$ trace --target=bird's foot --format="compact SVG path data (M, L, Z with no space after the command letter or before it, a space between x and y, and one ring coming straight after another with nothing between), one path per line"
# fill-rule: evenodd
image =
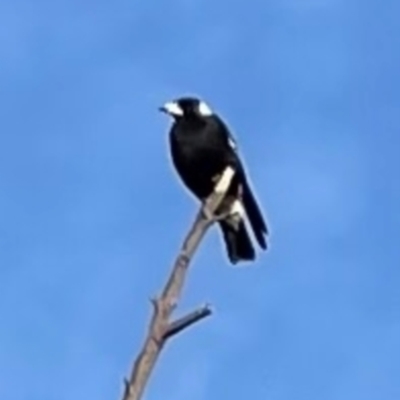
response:
M215 220L215 216L213 212L211 211L209 206L207 203L207 201L204 201L202 207L202 213L206 220L209 221L213 221Z
M218 213L213 213L210 209L207 203L208 202L204 202L202 208L202 212L204 217L209 221L216 222L226 219L229 215L230 214L229 211L225 211Z
M220 221L225 220L228 216L229 218L230 214L229 211L225 211L223 212L222 212L216 215L214 215L214 221Z

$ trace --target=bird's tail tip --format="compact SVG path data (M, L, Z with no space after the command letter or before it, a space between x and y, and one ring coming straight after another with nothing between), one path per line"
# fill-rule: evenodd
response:
M232 265L236 266L240 263L247 261L254 261L256 257L255 250L250 237L246 228L244 221L240 221L238 225L237 229L233 228L229 223L223 221L220 224L222 231L226 249L229 261Z

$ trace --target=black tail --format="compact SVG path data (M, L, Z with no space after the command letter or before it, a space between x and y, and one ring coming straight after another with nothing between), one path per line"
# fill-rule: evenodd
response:
M260 209L248 183L244 181L243 186L243 203L251 226L258 243L263 249L267 249L267 244L265 236L269 235L268 234L268 229L263 217Z
M238 223L238 225L234 224L230 225L229 220L225 221L220 221L220 227L221 227L229 259L232 264L236 264L239 260L246 260L250 261L255 259L255 251L243 220Z

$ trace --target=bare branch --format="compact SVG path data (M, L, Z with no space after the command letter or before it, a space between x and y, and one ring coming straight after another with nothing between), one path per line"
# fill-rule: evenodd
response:
M170 275L160 297L152 300L153 306L153 313L145 342L133 366L130 379L125 381L125 389L122 400L140 400L150 375L162 349L167 340L175 334L211 314L211 310L207 308L199 311L196 317L191 314L170 324L169 320L181 295L188 267L201 241L208 229L216 220L214 215L222 201L233 178L234 172L231 167L227 167L220 177L211 196L205 201L184 241L173 267Z
M164 334L163 338L165 340L177 334L183 330L205 318L211 315L212 311L209 305L205 305L200 308L170 323L167 329Z

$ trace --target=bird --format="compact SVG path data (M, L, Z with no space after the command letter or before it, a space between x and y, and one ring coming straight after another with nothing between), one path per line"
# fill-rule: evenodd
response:
M183 96L169 101L159 107L160 111L172 117L172 125L169 132L169 144L172 163L183 183L192 194L204 203L213 191L217 182L224 170L230 166L233 170L233 176L224 199L218 210L224 217L218 221L229 261L234 265L239 262L252 261L256 259L256 252L246 224L247 219L260 249L267 250L268 227L252 188L239 153L237 144L227 124L204 100L194 96Z

